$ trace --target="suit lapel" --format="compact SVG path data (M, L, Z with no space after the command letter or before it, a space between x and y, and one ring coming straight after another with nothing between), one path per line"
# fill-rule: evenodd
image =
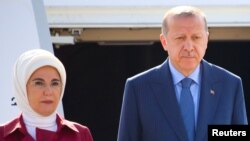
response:
M207 63L207 62L203 60L201 64L202 64L202 70L201 89L200 96L199 109L197 125L196 132L196 140L204 140L204 138L206 138L208 124L212 122L211 121L214 116L219 99L220 94L217 94L219 91L215 84L216 79L213 75L212 68L212 66Z
M154 91L154 94L158 102L159 106L163 112L168 122L171 126L171 127L175 132L177 135L182 141L183 137L185 141L187 138L187 136L185 132L185 129L180 112L178 103L176 97L175 91L171 74L169 68L168 61L165 61L160 67L157 74L157 82L152 84L152 87Z
M175 132L177 136L181 139L187 140L187 136L185 132L185 129L180 112L179 106L176 98L175 91L171 74L169 69L168 60L161 65L157 71L159 71L157 78L156 83L152 83L152 87L154 91L154 94L158 102L159 106L163 112L168 122L171 126ZM212 119L214 116L219 99L220 95L220 89L215 76L213 72L212 66L203 59L201 65L202 69L202 73L201 88L200 94L199 109L197 125L196 130L196 139L197 141L206 139L207 130L208 124L211 124Z

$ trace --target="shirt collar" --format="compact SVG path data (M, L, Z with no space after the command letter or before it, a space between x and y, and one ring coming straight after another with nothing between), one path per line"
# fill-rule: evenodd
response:
M76 132L80 132L79 131L75 126L74 123L64 119L64 118L57 114L57 121L58 129L59 131L64 128L66 127Z
M169 66L171 74L172 74L174 85L178 84L181 80L185 78L185 76L183 75L177 70L175 68L172 64L170 58L169 60ZM200 74L199 76L200 72L200 64L199 64L194 71L194 72L189 75L188 78L190 78L197 84L199 84L200 81L199 80Z

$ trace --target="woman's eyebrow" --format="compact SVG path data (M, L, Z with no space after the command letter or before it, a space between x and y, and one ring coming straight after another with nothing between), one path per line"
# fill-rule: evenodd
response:
M41 78L35 78L33 79L31 80L33 81L45 81Z

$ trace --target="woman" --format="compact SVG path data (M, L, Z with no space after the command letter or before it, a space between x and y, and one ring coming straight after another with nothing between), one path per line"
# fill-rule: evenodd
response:
M3 141L69 141L93 141L91 133L88 127L82 125L62 118L56 111L59 104L62 99L65 87L66 79L66 74L65 69L63 65L54 55L47 51L40 49L36 49L25 52L21 55L17 60L14 67L14 76L15 96L17 101L17 105L22 112L18 117L9 122L5 124L0 126L0 140Z

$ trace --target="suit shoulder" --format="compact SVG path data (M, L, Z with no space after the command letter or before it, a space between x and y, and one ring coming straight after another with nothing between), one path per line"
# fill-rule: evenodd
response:
M4 123L0 124L0 141L2 137L6 134L11 134L12 132L13 131L17 129L16 127L19 126L20 122L20 117L16 117Z
M223 78L236 79L241 80L241 77L238 75L224 68L214 64L210 64L215 75L216 73L217 75L217 77Z
M159 70L161 66L162 65L157 65L159 66L156 66L147 70L144 71L133 76L128 78L127 81L143 81L147 82L148 80L152 81L152 80Z

